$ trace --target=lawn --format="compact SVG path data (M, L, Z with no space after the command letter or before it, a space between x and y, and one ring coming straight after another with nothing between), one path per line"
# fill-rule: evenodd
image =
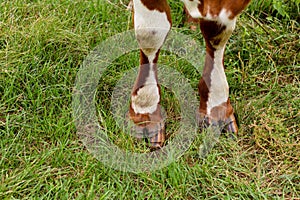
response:
M127 3L117 0L108 1L100 0L81 1L77 0L13 0L0 2L0 199L245 199L300 199L300 53L299 0L284 1L272 0L264 0L254 1L240 16L235 30L227 45L225 61L227 78L230 86L230 97L239 120L240 131L235 140L222 134L219 141L205 159L198 156L199 147L202 143L202 133L198 131L199 135L185 153L178 159L167 166L155 171L135 173L120 171L107 166L93 156L79 138L74 122L72 99L76 77L86 58L93 49L112 36L132 29L132 13L126 9ZM139 153L150 151L142 144L134 144L131 137L121 132L113 117L110 106L114 88L126 72L138 66L138 51L133 51L119 57L112 62L99 81L95 98L100 127L106 130L111 140L122 149ZM195 92L201 73L191 66L189 61L164 50L159 58L162 65L172 67L186 78ZM171 141L180 121L180 104L176 96L167 88L162 88L162 102L167 114L167 133ZM190 31L188 25L184 23L183 8L181 1L169 0L172 10L173 30L196 40L200 45L204 45L203 39L199 31Z

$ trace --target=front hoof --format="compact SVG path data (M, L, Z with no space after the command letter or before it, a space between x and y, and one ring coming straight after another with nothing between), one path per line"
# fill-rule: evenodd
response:
M149 122L151 123L145 126L144 126L141 124L137 125L137 124L132 125L130 131L131 131L131 135L140 140L144 139L151 150L161 149L165 141L165 130L164 123L162 122Z
M165 141L165 124L164 122L166 118L166 114L164 110L159 108L155 113L151 114L136 114L132 112L127 114L127 126L131 135L136 138L140 141L142 140L146 141L149 147L152 150L158 149L162 147Z
M150 150L154 150L162 148L165 141L165 131L164 126L155 136L150 138L149 147L152 149Z

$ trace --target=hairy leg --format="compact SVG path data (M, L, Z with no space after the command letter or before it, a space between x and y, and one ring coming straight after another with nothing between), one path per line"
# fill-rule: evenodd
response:
M235 27L236 19L229 19L229 15L227 14L226 10L222 10L219 15L217 20L212 20L202 19L200 22L200 28L206 42L206 53L205 64L202 77L199 82L200 105L199 110L200 119L205 119L207 123L222 123L226 131L238 133L237 124L233 113L233 109L230 103L229 96L229 88L224 69L224 52L226 43Z
M159 1L133 0L134 12L134 26L137 40L140 47L140 66L139 73L132 90L129 117L135 124L135 131L142 137L146 137L150 142L151 147L158 148L162 146L164 141L164 124L160 106L160 89L157 78L157 62L160 49L164 42L171 27L170 9L166 1L166 0Z

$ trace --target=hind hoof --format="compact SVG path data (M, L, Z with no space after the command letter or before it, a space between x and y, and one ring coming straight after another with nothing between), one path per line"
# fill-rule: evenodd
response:
M238 127L237 122L233 113L227 119L223 120L214 120L210 119L207 115L203 114L204 113L197 112L196 117L198 124L199 127L202 128L206 128L211 125L217 125L220 127L220 131L222 132L233 133L237 134L238 132Z

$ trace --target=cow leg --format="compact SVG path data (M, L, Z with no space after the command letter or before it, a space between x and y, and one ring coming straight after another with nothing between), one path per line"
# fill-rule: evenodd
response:
M137 0L133 0L134 12L134 25L136 37L140 48L140 65L139 72L132 90L130 107L129 112L129 118L134 122L137 135L142 138L147 138L152 148L158 148L162 146L165 139L164 126L163 118L161 114L160 101L160 89L157 78L157 62L160 49L164 42L171 27L170 9L166 0L157 1Z
M212 20L201 20L200 25L201 31L205 39L206 43L206 53L205 64L202 77L199 82L200 105L199 110L200 121L204 121L209 124L214 123L222 124L222 129L226 131L231 132L237 133L238 129L236 121L234 116L233 109L230 103L229 96L229 88L224 70L224 65L223 63L225 46L235 27L236 19L230 19L221 13L218 19L214 21Z

